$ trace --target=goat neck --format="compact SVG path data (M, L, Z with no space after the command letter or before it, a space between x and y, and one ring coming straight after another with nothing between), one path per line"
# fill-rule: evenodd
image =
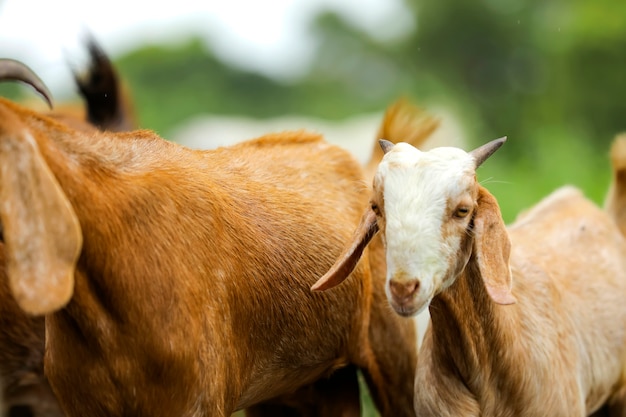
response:
M501 346L510 346L514 343L510 329L514 324L515 306L503 306L493 302L481 280L479 268L473 255L467 265L452 285L433 298L429 307L431 325L428 330L430 334L424 342L434 345L433 353L441 364L447 364L461 375L466 385L471 386L476 375L490 373L500 368L495 365L503 360Z

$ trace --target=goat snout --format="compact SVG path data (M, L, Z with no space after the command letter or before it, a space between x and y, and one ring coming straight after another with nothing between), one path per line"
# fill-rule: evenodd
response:
M419 281L415 281L417 280L399 282L399 281L390 280L390 290L391 294L395 300L398 304L403 304L411 301L413 298L419 287Z

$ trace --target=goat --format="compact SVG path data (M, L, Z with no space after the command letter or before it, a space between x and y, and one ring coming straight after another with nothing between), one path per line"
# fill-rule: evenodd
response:
M0 381L1 392L0 415L11 417L31 416L40 417L52 417L63 416L60 408L43 372L44 340L44 317L36 317L26 314L18 305L11 294L7 276L4 243L0 244ZM10 80L19 81L31 86L39 93L49 106L52 106L52 95L43 82L30 69L20 62L3 58L0 62L0 80Z
M507 229L504 224L496 199L476 181L475 169L504 143L502 138L467 153L457 148L437 148L424 153L405 143L381 142L385 155L375 176L371 201L351 242L333 266L311 289L319 291L338 285L351 271L371 237L380 231L386 248L387 270L386 293L391 306L399 315L410 316L429 306L431 322L420 350L415 385L415 408L417 416L587 416L608 402L614 415L623 415L626 380L626 311L621 306L626 295L626 242L613 217L585 198L580 191L570 186L559 189L528 211Z
M324 142L319 135L296 131L269 135L231 147L198 152L167 141L150 131L81 133L64 124L0 98L1 218L4 229L4 247L10 288L20 307L30 314L46 314L45 373L67 416L150 415L222 415L288 394L351 366L353 372L340 378L356 387L356 368L362 369L382 416L412 416L413 380L416 354L414 325L376 304L385 299L374 292L379 286L366 260L355 269L355 279L333 294L311 294L307 288L332 262L359 216L359 203L367 199L361 166L345 151Z
M43 372L44 340L44 317L27 315L17 304L10 292L7 277L4 246L0 250L0 392L4 399L0 412L2 416L18 417L22 415L38 417L57 417L63 414ZM107 57L94 39L89 38L87 44L91 59L87 72L80 76L75 72L75 79L88 112L83 111L74 105L65 105L48 112L48 116L86 132L90 132L98 128L105 130L118 130L134 126L135 118L130 106L129 92L122 93L117 74ZM22 82L33 87L52 108L52 95L41 79L22 63L12 60L0 60L0 80L13 80Z

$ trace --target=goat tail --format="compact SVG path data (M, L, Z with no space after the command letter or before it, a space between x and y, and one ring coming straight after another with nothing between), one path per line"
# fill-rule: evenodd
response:
M371 155L369 160L365 167L368 180L372 179L378 165L384 154L379 145L379 139L385 139L394 143L401 142L406 142L418 148L436 131L440 124L439 119L434 117L423 109L413 104L407 98L401 98L388 107L386 111L376 136Z
M622 133L616 137L612 145L610 153L610 157L612 165L612 181L608 191L604 206L606 210L614 219L623 235L626 236L626 133Z

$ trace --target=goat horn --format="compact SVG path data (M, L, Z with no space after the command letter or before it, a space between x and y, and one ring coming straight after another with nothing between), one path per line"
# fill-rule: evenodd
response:
M26 65L18 61L6 58L0 59L0 80L10 80L19 81L28 84L38 92L45 100L51 109L53 107L52 102L52 95L41 79Z
M475 168L477 168L489 157L502 146L502 145L507 139L507 137L503 137L498 139L493 140L469 152L471 156L475 159Z
M395 145L391 142L385 139L380 139L379 142L381 148L385 154L389 152L394 146Z

